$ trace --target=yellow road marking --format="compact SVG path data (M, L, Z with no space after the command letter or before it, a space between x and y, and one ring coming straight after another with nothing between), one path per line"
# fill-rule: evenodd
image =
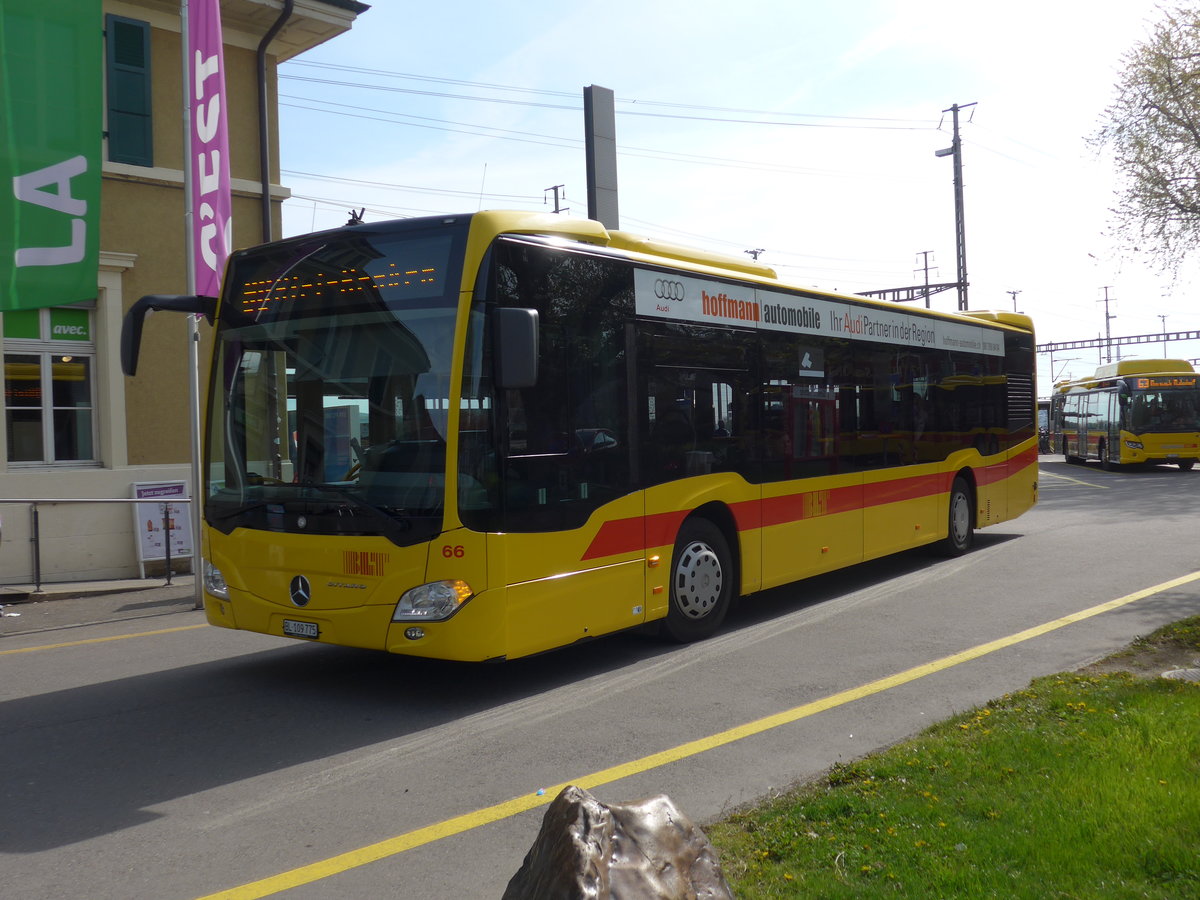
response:
M1111 485L1103 485L1087 482L1074 478L1047 471L1043 469L1039 471L1039 477L1047 477L1054 478L1076 484L1103 489L1111 489Z
M899 686L1029 640L1145 598L1200 579L1198 571L925 664L721 732L547 788L536 794L527 794L273 876L205 896L197 900L255 900L310 883L549 804L563 788L571 784L590 789L645 772L756 735L822 712Z
M0 656L43 651L93 644L166 634L208 627L207 624L197 624L123 635L85 639L74 641L34 646L32 647L0 650Z

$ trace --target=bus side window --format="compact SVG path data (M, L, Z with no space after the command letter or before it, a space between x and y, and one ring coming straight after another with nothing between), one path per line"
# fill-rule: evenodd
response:
M757 481L759 462L757 456L758 424L752 401L754 382L750 371L758 340L753 333L732 329L659 322L638 325L637 347L640 436L639 458L643 483L649 485L691 476L727 471L742 474L748 481Z
M632 270L618 262L501 240L494 246L495 272L490 303L536 309L539 314L539 370L536 385L502 391L496 412L497 492L492 502L500 508L477 518L491 529L513 531L550 531L580 527L598 507L632 490L628 412L625 319L632 314Z

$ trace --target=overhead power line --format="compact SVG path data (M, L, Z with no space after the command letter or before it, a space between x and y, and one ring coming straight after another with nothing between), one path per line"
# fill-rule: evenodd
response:
M583 139L564 138L533 132L424 116L392 110L386 110L336 102L317 98L280 94L280 100L294 100L298 103L281 103L280 105L300 109L372 119L379 121L465 133L495 132L499 135L509 135L525 138L537 138L539 143L546 141L560 141L565 145L583 145ZM312 104L321 104L337 109L321 109ZM412 122L397 122L397 118L416 120ZM358 113L375 113L377 116L359 116ZM474 131L463 131L459 129L474 129ZM436 123L429 126L420 123ZM460 126L451 128L445 126Z
M293 100L299 102L279 102L281 107L291 108L418 128L492 138L574 150L581 149L584 142L579 139L415 115L286 94L280 94L281 100ZM758 171L805 175L826 178L877 178L893 182L918 179L883 170L868 172L826 170L775 163L711 156L622 145L617 150L619 156L691 163L727 168L737 168Z
M325 175L301 171L284 169L281 174L344 184L353 184L377 188L391 189L446 196L461 196L475 198L479 197L479 190L469 191L422 187L384 182ZM514 200L524 202L540 202L542 198L531 195L507 194L484 194L485 198L496 200Z
M453 99L551 109L578 111L582 105L569 105L545 103L495 97L483 97L471 95L421 90L363 83L314 78L291 75L279 75L280 81L293 81L326 85L337 87L350 87L362 89L433 97L445 99Z
M633 111L618 109L617 114L622 115L721 123L792 127L831 128L846 129L924 131L934 130L932 124L899 125L865 124L846 119L835 122L789 121L777 119L733 118L727 116L703 116L674 113ZM582 104L558 104L500 97L487 97L356 82L341 81L290 75L279 75L280 81L292 81L346 88L353 88L430 97L536 108L580 112Z
M570 100L569 106L410 89L406 89L352 82L343 82L285 74L280 75L281 81L287 79L451 98L574 110L580 110L582 106L579 91L561 91L465 80L309 61L293 60L281 65L281 74L292 68L313 68L381 77L466 87L479 89ZM752 116L769 116L800 120L824 120L824 127L867 128L925 130L935 127L932 120L849 116L695 104L634 98L616 98L616 103L650 107ZM704 121L735 121L722 117L669 115L644 112L618 109L623 114L649 116L659 115L666 118L692 118ZM749 124L809 125L821 128L823 122L766 122L750 119Z
M280 80L294 80L345 88L409 93L441 98L579 112L582 107L579 92L544 89L302 60L291 60L281 66ZM919 132L941 128L931 119L868 117L794 112L744 107L722 106L633 98L617 98L618 114L718 123L790 127L805 126L832 128ZM295 70L339 72L357 76L461 87L484 92L513 94L522 99L431 91L362 82L307 77L290 73ZM508 139L552 146L574 146L578 141L548 135L522 136L521 132L508 130ZM673 160L689 159L687 154L641 148L634 152L627 149L620 151L626 155L648 154L650 158ZM977 140L970 140L972 146L1018 164L1029 165L1029 161ZM742 161L725 161L732 165L767 171L797 171L798 167ZM1008 136L992 131L992 137L1033 153L1040 152ZM505 132L492 126L451 123L461 128L485 129L494 133ZM694 116L655 110L680 110L715 114ZM410 122L412 126L453 131L458 129ZM424 118L388 111L374 111L384 115L402 115L412 119ZM854 178L862 173L822 173ZM332 103L302 97L304 103ZM986 127L972 123L973 130L987 132ZM555 103L526 98L567 101ZM425 122L439 121L424 117ZM774 117L769 119L744 117Z

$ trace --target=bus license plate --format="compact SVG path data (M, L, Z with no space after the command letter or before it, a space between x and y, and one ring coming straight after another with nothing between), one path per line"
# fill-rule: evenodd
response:
M311 639L317 639L319 636L319 627L317 623L285 619L283 621L283 634L287 636Z

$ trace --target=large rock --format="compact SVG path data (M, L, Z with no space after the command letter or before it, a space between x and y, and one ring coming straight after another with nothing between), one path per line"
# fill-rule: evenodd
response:
M606 806L584 789L568 785L548 807L539 833L520 869L509 882L502 900L734 900L708 838L663 795L629 803Z

